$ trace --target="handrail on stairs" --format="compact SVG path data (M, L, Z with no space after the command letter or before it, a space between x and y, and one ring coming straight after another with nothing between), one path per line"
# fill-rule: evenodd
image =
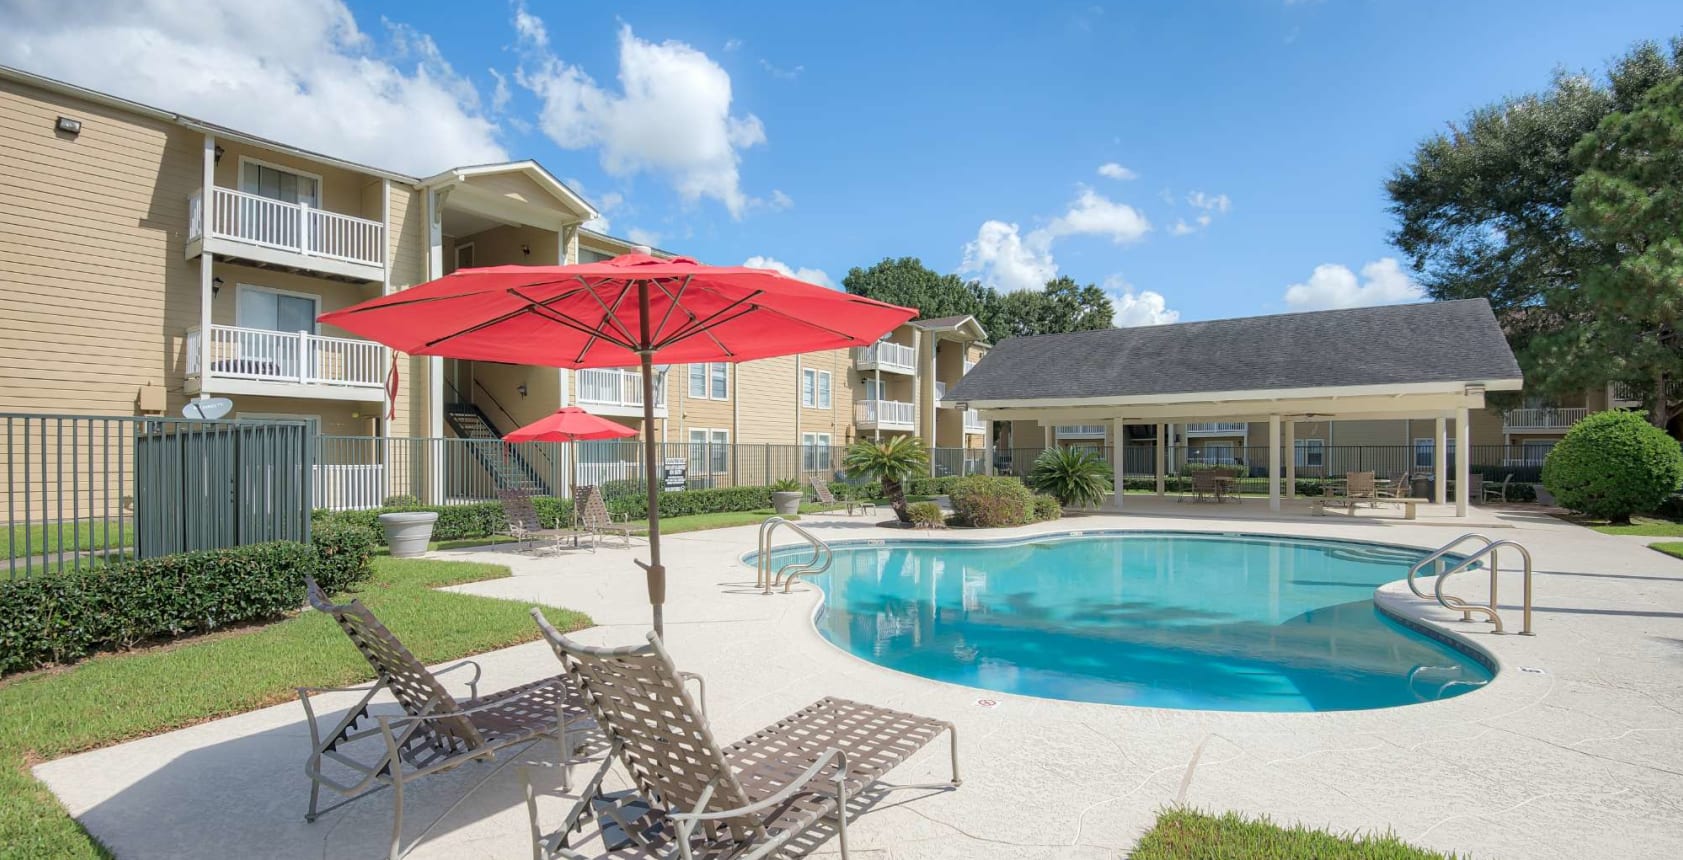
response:
M763 522L759 530L759 550L757 554L757 574L756 587L762 588L762 594L772 594L775 585L782 584L784 593L789 593L795 578L804 575L816 575L827 571L833 560L833 553L829 545L792 521L774 515ZM779 526L788 528L807 541L813 548L813 556L805 561L787 563L773 573L771 566L771 537Z

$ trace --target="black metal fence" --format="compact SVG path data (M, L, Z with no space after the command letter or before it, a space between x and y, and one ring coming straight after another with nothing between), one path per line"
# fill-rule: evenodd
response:
M1389 445L1333 446L1304 444L1295 451L1295 475L1300 479L1339 477L1354 471L1371 471L1385 477L1430 475L1436 467L1431 446ZM1269 466L1269 446L1190 446L1182 444L1165 447L1165 472L1174 476L1204 465L1238 466L1254 477L1266 477ZM1470 445L1469 470L1499 479L1511 473L1515 481L1532 483L1539 482L1543 456L1534 448L1528 449L1518 445ZM1155 476L1156 448L1150 444L1122 446L1120 464L1123 479L1146 479ZM1043 448L1021 448L996 451L995 466L998 473L1026 476ZM1116 447L1096 445L1088 449L1111 463L1117 463ZM1446 458L1450 471L1456 468L1457 453L1452 447ZM1286 452L1282 452L1282 472L1288 461Z

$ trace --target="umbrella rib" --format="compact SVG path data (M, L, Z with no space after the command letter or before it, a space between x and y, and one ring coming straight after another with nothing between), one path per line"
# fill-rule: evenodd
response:
M664 331L673 314L680 309L683 295L687 290L694 276L684 276L676 292L671 292L664 284L657 280L651 282L660 288L662 292L668 297L671 303L661 319L659 325L654 328L655 333ZM685 314L693 321L695 317L694 313L684 309Z
M663 342L656 348L662 348L728 321L738 318L742 314L737 314L727 319L722 319L726 314L731 314L743 305L749 303L764 294L764 290L757 290L733 302L706 318L696 317L687 325L681 328L669 339ZM754 310L758 305L748 308L745 312Z
M569 292L546 301L538 300L522 295L513 288L509 288L508 293L529 302L528 308L524 309L550 321L567 327L589 336L589 342L576 361L582 361L584 354L597 339L605 340L617 346L633 351L637 348L629 338L617 340L610 334L604 334L600 329L583 325L548 306L547 301L555 301L584 291L601 303L591 286L581 278L582 290ZM604 311L608 313L607 319L613 320L615 325L624 333L624 329L612 315L612 310L603 305Z
M623 340L617 341L605 336L591 336L580 350L575 359L576 365L582 363L599 338L634 351L638 350L637 339L620 322L616 316L619 307L629 295L629 287L636 282L629 280L624 282L618 297L611 307L600 298L595 289L586 290L604 311L604 322L619 330ZM613 279L609 279L596 286L602 286L611 283Z

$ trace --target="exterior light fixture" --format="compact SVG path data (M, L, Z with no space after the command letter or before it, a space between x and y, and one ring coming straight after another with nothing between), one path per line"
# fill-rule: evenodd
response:
M83 123L79 120L64 116L56 117L55 130L74 137L80 133Z
M212 282L212 289L213 297L219 294L224 282L221 277L213 277Z
M213 163L219 165L220 162L226 150L220 145L215 145L213 155Z
M528 386L523 383L517 386L517 391L522 398L526 397L528 394Z

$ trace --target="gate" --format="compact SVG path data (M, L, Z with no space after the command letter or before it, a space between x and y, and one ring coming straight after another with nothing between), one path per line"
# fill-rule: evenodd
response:
M214 421L146 419L137 424L134 448L136 554L139 558L281 540L309 542L315 441L314 424L302 421Z

